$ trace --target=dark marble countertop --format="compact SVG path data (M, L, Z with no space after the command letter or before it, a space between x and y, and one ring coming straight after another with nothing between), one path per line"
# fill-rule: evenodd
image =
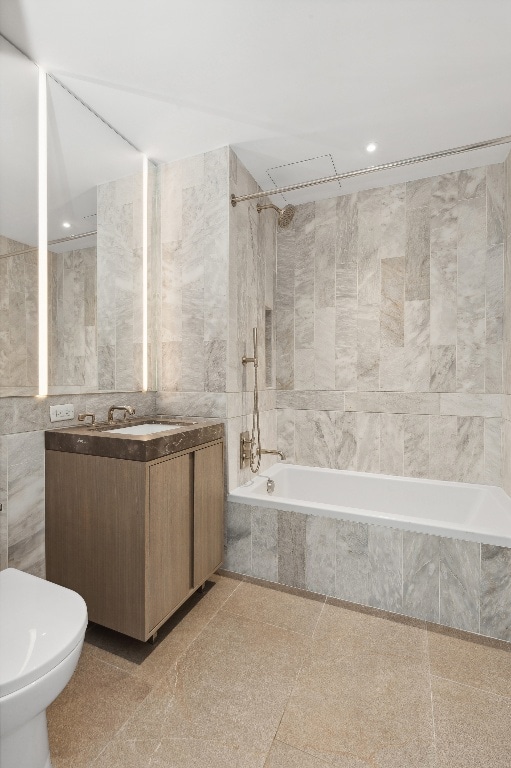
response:
M100 456L136 461L150 461L198 446L224 437L224 426L221 421L205 419L192 419L172 417L141 417L117 421L111 424L105 422L90 426L75 426L59 429L53 429L45 431L45 448L49 450ZM138 435L122 433L116 435L114 430L139 424L169 424L169 430L145 435Z

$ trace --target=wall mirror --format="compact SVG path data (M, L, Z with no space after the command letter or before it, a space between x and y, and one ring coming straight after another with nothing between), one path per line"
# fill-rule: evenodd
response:
M0 304L0 396L38 394L38 268L37 264L38 214L38 68L0 35Z
M48 348L49 394L104 391L134 391L142 389L142 334L143 156L57 82L48 76L48 309L49 315Z

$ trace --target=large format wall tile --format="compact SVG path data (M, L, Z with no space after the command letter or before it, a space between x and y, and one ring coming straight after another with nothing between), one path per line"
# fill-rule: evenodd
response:
M503 432L506 421L499 417L492 418L383 412L373 412L374 407L381 408L382 404L368 397L356 404L368 409L358 412L337 410L333 411L309 410L305 407L278 409L279 433L279 447L284 450L287 461L296 464L394 475L462 482L500 484L503 462ZM354 405L346 392L346 400L350 408ZM405 398L402 410L409 411Z
M1 507L0 514L0 571L8 566L8 439L4 436L0 436L0 503Z
M9 566L43 577L45 572L44 559L44 432L31 432L8 436L8 458L9 462L8 479L8 525L9 535L8 558Z
M510 603L511 599L511 549L430 534L406 531L388 526L266 508L229 502L228 507L224 566L229 570L321 594L508 641L511 637Z
M369 564L368 543L369 533L367 524L344 520L337 520L336 525L336 551L335 596L347 600L364 604L369 604Z
M278 510L278 579L280 583L295 587L305 589L305 584L306 522L308 516L301 514Z
M490 545L482 544L481 552L481 633L506 640L511 642L511 549Z
M271 581L278 581L279 562L278 557L278 517L274 509L254 508L252 512L251 523L252 575L256 577Z
M402 561L402 539L403 531L376 525L368 525L368 559L369 581L369 604L386 610L400 612L402 607L402 574L403 570Z
M277 233L277 386L286 396L277 407L315 411L351 411L357 414L353 439L340 440L341 418L336 416L335 432L337 467L472 482L502 483L503 449L508 451L505 427L499 448L498 433L502 407L501 398L511 367L511 302L504 286L511 283L511 266L505 242L509 238L511 160L504 164L445 174L441 176L299 206L290 227ZM294 462L331 467L331 452L322 444L313 449L311 420L302 414L293 440ZM411 414L409 421L372 418L374 414ZM332 404L319 406L316 393L329 390ZM317 412L313 419L316 430L322 419Z
M335 595L336 553L336 520L308 514L306 522L306 532L305 585L307 590L329 595Z
M479 616L480 592L480 545L475 542L462 541L453 539L441 538L440 547L440 623L469 631L478 632L480 627Z
M403 613L434 622L439 622L439 557L440 537L432 535L403 531Z
M251 531L251 519L252 507L237 503L229 502L226 509L225 530L224 567L228 570L240 573L251 575L252 570L251 553L252 548Z

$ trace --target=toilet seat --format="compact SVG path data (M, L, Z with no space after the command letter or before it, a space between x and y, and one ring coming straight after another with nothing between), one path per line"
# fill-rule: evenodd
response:
M21 689L44 675L65 659L82 641L87 624L87 609L84 601L76 592L17 570L10 568L0 572L0 698Z

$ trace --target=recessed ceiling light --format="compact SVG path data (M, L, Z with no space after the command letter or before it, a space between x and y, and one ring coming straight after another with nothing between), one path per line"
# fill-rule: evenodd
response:
M70 223L66 221L67 222L63 222L62 226L65 228L70 228L71 226L71 224Z
M366 151L371 153L375 151L377 147L377 144L373 142L370 142L366 147Z

